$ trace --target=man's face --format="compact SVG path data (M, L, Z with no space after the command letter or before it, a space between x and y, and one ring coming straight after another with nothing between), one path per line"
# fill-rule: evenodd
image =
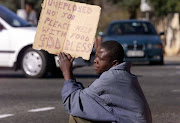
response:
M100 45L97 49L94 61L94 68L97 74L101 74L106 71L110 69L113 65L113 63L109 54L109 52L107 52L104 48L103 49Z
M26 3L25 8L28 13L31 9L31 6L28 4L27 5Z

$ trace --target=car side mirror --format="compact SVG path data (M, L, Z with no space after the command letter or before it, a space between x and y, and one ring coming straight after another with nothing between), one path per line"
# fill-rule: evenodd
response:
M164 32L160 32L159 35L161 36L166 34Z

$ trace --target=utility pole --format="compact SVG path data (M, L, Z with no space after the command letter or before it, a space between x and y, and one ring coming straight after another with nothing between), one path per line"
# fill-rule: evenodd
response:
M25 7L25 0L21 0L21 9L24 9Z
M21 7L20 5L21 8L17 10L17 15L23 19L26 20L27 14L26 16L25 7L25 0L21 0L20 2L22 3L20 3Z
M145 17L148 21L150 17L149 16L151 10L152 12L152 9L148 2L150 1L147 0L141 0L141 5L140 6L141 12L144 12L146 14Z

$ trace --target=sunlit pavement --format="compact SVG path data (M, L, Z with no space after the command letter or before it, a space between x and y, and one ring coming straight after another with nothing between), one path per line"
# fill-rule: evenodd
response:
M180 62L180 53L179 55L170 56L166 56L165 54L164 60L167 61Z

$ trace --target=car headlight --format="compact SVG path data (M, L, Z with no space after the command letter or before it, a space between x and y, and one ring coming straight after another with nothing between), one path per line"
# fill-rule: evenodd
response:
M162 49L163 48L162 44L148 44L147 47L149 49L155 49L153 48Z

